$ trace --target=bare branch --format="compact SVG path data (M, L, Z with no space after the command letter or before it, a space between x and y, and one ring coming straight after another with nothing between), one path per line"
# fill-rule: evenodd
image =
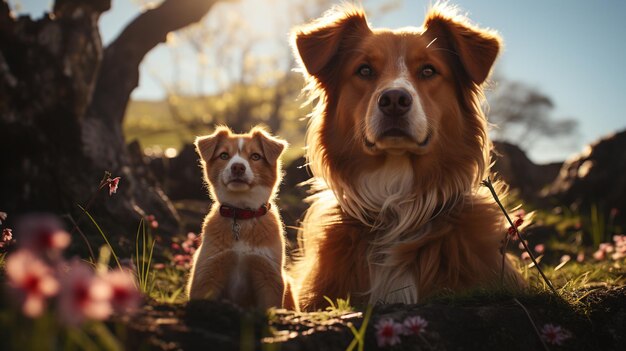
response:
M165 41L167 34L199 21L219 0L166 0L156 8L148 10L137 17L129 24L113 43L106 48L94 94L91 117L101 118L116 124L121 124L131 92L137 87L139 79L139 65L147 53L158 44Z

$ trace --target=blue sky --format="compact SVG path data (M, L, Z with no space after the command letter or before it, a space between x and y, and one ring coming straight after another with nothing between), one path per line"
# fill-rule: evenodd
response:
M541 91L552 98L555 104L554 117L575 117L579 122L579 136L573 144L547 140L530 149L531 158L538 162L564 159L587 144L614 131L626 129L626 21L622 18L626 12L626 1L620 0L590 1L576 0L560 0L542 1L536 0L514 1L459 0L450 2L458 5L479 25L496 29L504 37L505 49L497 65L497 72L507 79L521 81ZM161 46L150 53L142 65L140 85L132 95L137 99L160 99L164 93L162 88L154 78L154 71L162 72L166 77L172 60L165 46ZM396 27L421 24L428 2L423 0L403 0L398 8L386 14L369 19L375 26ZM113 8L100 19L102 37L105 43L110 42L139 11L138 1L126 0L113 0ZM47 0L14 0L9 3L20 3L22 12L31 13L38 17L52 3ZM271 13L270 0L255 0L254 22L267 27L266 21L272 21ZM365 7L375 8L383 0L368 0Z

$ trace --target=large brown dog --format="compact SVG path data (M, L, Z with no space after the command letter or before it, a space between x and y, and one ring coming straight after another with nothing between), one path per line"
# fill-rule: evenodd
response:
M488 76L502 42L495 32L478 28L448 7L437 5L430 9L422 28L370 29L363 11L349 6L335 8L321 18L296 30L293 36L294 47L304 69L311 101L318 101L311 118L307 138L307 157L314 176L321 188L306 216L301 234L302 256L293 271L302 309L323 308L326 296L333 299L349 297L359 303L394 302L413 303L444 290L459 291L469 288L499 284L503 260L499 250L505 231L501 213L480 182L488 174L490 142L487 135L485 118L481 109L482 85ZM508 286L520 287L525 284L517 271L505 261L505 281Z

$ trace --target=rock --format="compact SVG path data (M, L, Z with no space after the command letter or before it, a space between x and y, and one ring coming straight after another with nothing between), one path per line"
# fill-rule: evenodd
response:
M164 190L170 199L175 200L189 199L202 200L208 200L207 190L204 186L202 169L200 168L199 157L193 144L185 144L177 156L173 158L160 157L150 160L150 167L161 181Z
M528 201L535 201L539 196L540 191L546 186L550 184L557 176L562 163L551 163L542 165L534 164L518 146L505 142L495 141L492 157L495 162L492 171L497 173L513 190L517 190L522 199Z
M375 306L365 330L364 350L377 350L376 325L381 319L390 319L400 324L408 317L420 316L429 323L420 335L402 335L393 350L505 350L541 350L542 344L535 328L541 331L546 324L558 325L571 333L571 337L565 339L560 347L552 344L546 345L551 349L584 350L612 350L623 349L625 337L622 331L626 315L626 287L598 287L573 291L571 298L579 301L575 305L562 298L546 293L513 296L488 292L477 292L473 295L441 297L419 304L409 305L399 304ZM167 305L151 304L131 319L123 321L128 327L125 345L128 349L165 350L201 350L208 349L233 350L245 349L316 350L346 350L355 337L351 329L359 330L363 325L366 312L336 310L306 313L283 310L274 310L267 314L257 311L244 311L228 303L212 301L195 301L185 305Z
M626 213L626 157L626 130L608 136L586 147L584 151L565 162L560 171L558 176L550 186L543 193L544 197L553 199L581 213L588 212L594 206L600 211L606 213L612 210L615 221L624 224L624 213Z

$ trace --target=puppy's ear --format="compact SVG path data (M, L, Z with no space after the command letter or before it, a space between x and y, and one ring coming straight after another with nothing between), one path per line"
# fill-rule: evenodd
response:
M331 10L322 17L311 23L295 29L292 33L292 44L296 57L299 56L304 67L310 75L317 76L327 65L343 46L352 39L357 39L371 32L364 13L362 10L349 6L337 7Z
M254 128L251 132L252 132L252 137L258 139L261 145L265 158L271 166L275 166L280 156L287 147L288 143L285 141L272 136L268 133L262 129L258 128Z
M208 162L213 156L216 148L220 140L230 135L231 131L227 127L219 126L212 134L207 136L197 137L194 143L195 144L197 153L200 155L203 161Z
M499 35L493 31L479 28L471 24L467 18L458 14L456 9L439 4L430 9L424 24L425 35L432 39L431 46L445 48L457 56L464 70L472 81L478 85L482 84L487 78L494 62L502 45L502 41Z

